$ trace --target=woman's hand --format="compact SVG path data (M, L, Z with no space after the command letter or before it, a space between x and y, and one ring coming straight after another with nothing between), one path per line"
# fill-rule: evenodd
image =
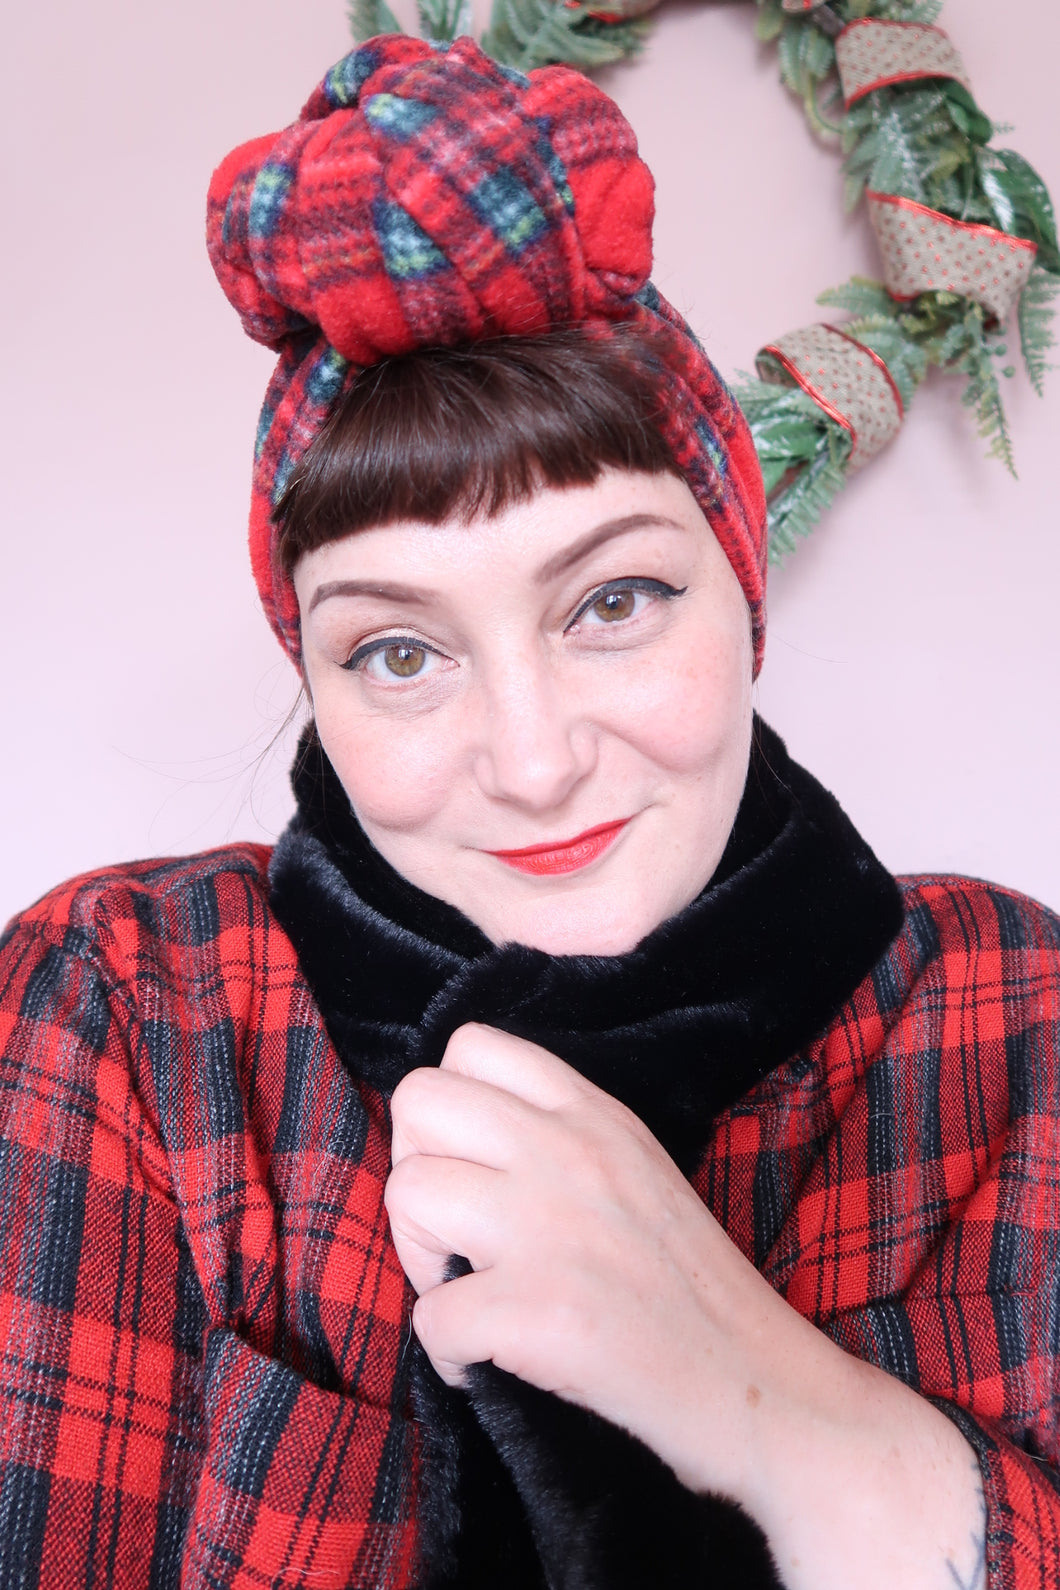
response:
M764 1525L785 1578L792 1587L953 1585L946 1561L964 1574L976 1553L981 1507L977 1468L966 1442L944 1416L891 1378L849 1356L787 1305L739 1252L641 1121L551 1053L494 1029L469 1024L453 1034L440 1068L409 1073L392 1096L394 1166L385 1197L398 1255L418 1295L413 1326L438 1372L458 1384L465 1364L484 1360L599 1413L641 1437L691 1488L734 1496ZM447 1260L454 1252L469 1259L474 1273L445 1282Z
M413 1326L437 1370L455 1384L467 1363L488 1359L521 1378L596 1410L640 1435L694 1484L705 1479L685 1447L703 1442L698 1418L730 1426L714 1481L731 1484L751 1382L739 1340L785 1306L734 1248L656 1140L633 1114L550 1053L494 1029L471 1025L454 1033L439 1070L419 1070L404 1078L393 1097L394 1167L385 1196L399 1257L418 1295ZM454 1252L468 1257L474 1274L443 1284L447 1258ZM713 1406L688 1419L690 1387L698 1385Z

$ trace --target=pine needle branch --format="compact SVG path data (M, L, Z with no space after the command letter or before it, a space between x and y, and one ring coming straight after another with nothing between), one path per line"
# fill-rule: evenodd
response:
M775 384L742 375L733 389L748 422L763 472L769 504L769 560L777 564L811 532L845 482L851 443L850 433L824 413L809 395L796 386Z

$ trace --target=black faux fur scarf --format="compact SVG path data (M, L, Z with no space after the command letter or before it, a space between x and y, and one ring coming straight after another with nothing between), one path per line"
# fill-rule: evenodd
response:
M271 903L290 936L338 1052L359 1078L387 1095L410 1068L438 1063L451 1033L469 1019L488 1023L543 1045L630 1106L688 1175L708 1143L714 1117L821 1032L894 938L903 919L899 891L828 792L790 759L780 739L757 719L748 780L730 841L708 889L629 954L617 957L552 957L519 945L493 946L464 916L401 879L368 843L312 731L302 742L293 777L299 812L276 848L271 871ZM484 1364L470 1367L465 1394L444 1387L419 1349L409 1355L411 1395L426 1432L425 1481L419 1510L425 1550L424 1590L678 1590L754 1590L779 1583L761 1532L732 1502L691 1493L645 1445L600 1418Z

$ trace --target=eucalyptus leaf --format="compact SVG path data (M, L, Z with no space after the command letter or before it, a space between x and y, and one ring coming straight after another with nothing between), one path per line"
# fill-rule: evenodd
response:
M759 7L756 23L756 35L762 42L771 42L778 37L784 25L785 15L778 0L765 0Z
M994 224L1004 232L1014 232L1017 222L1016 209L1006 185L1000 178L998 169L997 152L990 150L979 150L978 155L978 166L980 182L992 208Z
M1060 273L1060 252L1058 248L1056 219L1049 192L1039 175L1022 156L1011 149L990 150L994 163L989 174L996 190L1003 194L1015 217L1014 223L1004 228L1037 243L1039 248L1039 263L1048 270ZM981 170L981 176L986 187L986 173Z
M994 125L980 109L970 92L960 83L952 79L942 81L941 91L948 103L949 114L953 121L969 140L975 144L986 145L995 133Z
M832 40L822 31L813 27L804 29L805 47L803 53L805 67L810 76L819 81L823 80L835 65L835 52Z
M786 24L782 29L778 39L778 60L782 81L796 95L803 97L802 67L800 53L800 31L796 28Z

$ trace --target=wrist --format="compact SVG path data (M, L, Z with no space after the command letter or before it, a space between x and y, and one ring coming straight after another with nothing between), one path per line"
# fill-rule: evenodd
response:
M892 1376L846 1354L822 1336L826 1347L815 1374L803 1384L787 1382L757 1425L753 1461L739 1499L764 1530L789 1590L845 1590L853 1582L867 1590L888 1590L897 1583L910 1590L949 1582L945 1565L974 1560L974 1534L981 1526L982 1494L977 1460L955 1426L928 1402Z
M687 1358L687 1377L669 1426L668 1452L658 1448L690 1489L729 1496L761 1520L769 1499L778 1493L785 1470L803 1463L809 1434L824 1453L852 1440L851 1421L863 1395L862 1378L868 1367L849 1355L794 1310L741 1258L731 1269L714 1264L703 1297L703 1328Z
M864 1443L872 1446L877 1371L853 1358L801 1317L781 1351L768 1354L753 1396L749 1390L745 1462L737 1498L755 1517L764 1520L780 1508L798 1504L802 1492L840 1485Z

